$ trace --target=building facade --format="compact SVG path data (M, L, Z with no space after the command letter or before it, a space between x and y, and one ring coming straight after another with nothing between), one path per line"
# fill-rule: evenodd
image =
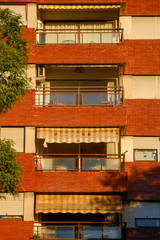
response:
M22 15L24 25L23 38L30 42L30 54L27 73L32 79L32 87L25 97L25 101L16 104L13 109L2 115L1 138L10 138L14 140L16 149L20 154L20 161L24 167L23 180L24 191L21 192L19 198L14 198L6 195L6 200L0 199L0 239L5 240L14 239L18 240L41 239L105 239L138 240L142 239L155 240L160 239L160 119L160 0L140 0L71 0L50 0L42 1L12 0L8 1L0 0L0 7L10 9Z

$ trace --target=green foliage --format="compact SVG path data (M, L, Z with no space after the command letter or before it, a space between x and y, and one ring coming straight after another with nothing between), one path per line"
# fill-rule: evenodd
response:
M3 9L5 10L0 9L0 51L1 55L0 60L0 114L5 112L12 107L13 104L20 101L21 98L26 92L29 87L29 81L26 74L28 54L28 42L22 39L21 33L22 27L21 16L14 13L8 9Z
M40 236L36 234L34 234L33 237L33 239L40 239Z
M13 147L14 144L12 140L3 139L5 140L0 140L0 191L3 193L9 193L13 195L17 195L21 186L21 177L23 169L21 165L17 160L18 158L18 154L14 148Z

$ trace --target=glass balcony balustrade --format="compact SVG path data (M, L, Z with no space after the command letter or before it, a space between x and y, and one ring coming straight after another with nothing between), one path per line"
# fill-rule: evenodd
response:
M78 154L80 155L72 154L36 154L35 157L35 170L38 171L68 171L72 172L77 171L83 172L92 171L124 171L125 156L124 155L114 154L116 155L111 154L105 155L107 154Z
M112 223L108 223L104 222L105 223L91 222L77 222L71 223L73 222L55 223L56 222L49 223L46 222L42 223L38 223L37 227L35 223L34 232L34 233L38 238L39 239L124 239L125 231L125 223L124 223L117 225Z
M73 87L56 87L54 88L44 88L46 89L41 88L37 88L35 94L36 96L35 101L35 105L38 106L54 106L58 107L63 106L97 106L118 105L123 105L124 100L124 96L123 89L122 87Z
M123 29L115 28L104 29L100 29L95 29L48 29L42 30L44 29L37 29L37 44L117 44L122 43L123 39Z

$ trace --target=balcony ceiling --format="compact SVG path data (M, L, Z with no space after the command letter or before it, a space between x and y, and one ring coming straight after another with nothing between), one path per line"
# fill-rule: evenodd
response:
M118 78L119 76L119 69L118 67L106 68L101 67L89 68L85 68L84 66L84 70L83 73L75 72L76 67L70 67L66 68L58 67L53 67L47 66L46 69L46 78L49 79L88 79L99 79L114 78Z
M118 20L119 16L119 9L110 9L88 10L64 10L44 9L40 9L41 20L45 20L60 21L65 21L65 20L69 21L74 21L91 20L95 21L102 20Z

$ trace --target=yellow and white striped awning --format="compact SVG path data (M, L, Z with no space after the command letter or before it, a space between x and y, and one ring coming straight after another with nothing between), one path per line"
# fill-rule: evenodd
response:
M113 195L115 196L94 195L36 195L36 214L41 212L42 213L50 213L48 212L55 213L84 213L82 214L91 213L100 213L104 214L107 213L111 213L122 212L122 200L121 196Z
M48 9L63 10L73 10L71 9L75 10L78 9L76 10L95 9L119 9L120 7L120 5L59 5L47 4L49 5L43 4L39 4L38 7L40 9Z
M74 65L70 64L53 64L49 66L52 67L56 67L61 68L59 67L66 68L64 67L71 68L81 67L88 68L117 68L119 67L118 64L111 64L113 65L109 64L72 64Z
M47 147L47 143L88 143L113 142L119 142L119 129L117 128L37 128L37 139L45 139L44 143L44 147Z

